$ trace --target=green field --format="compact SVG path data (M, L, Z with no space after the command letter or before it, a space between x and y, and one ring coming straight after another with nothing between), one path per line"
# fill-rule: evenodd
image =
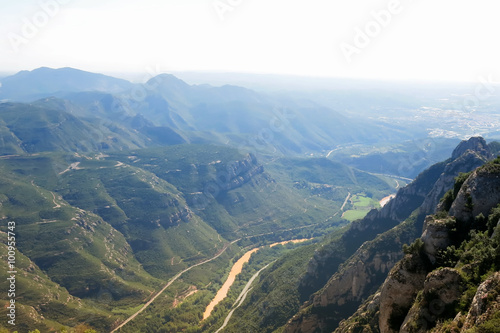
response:
M345 211L342 216L346 220L352 221L360 219L366 216L366 215L371 209L380 208L380 205L378 200L369 197L364 193L359 193L350 197L349 206L350 209Z

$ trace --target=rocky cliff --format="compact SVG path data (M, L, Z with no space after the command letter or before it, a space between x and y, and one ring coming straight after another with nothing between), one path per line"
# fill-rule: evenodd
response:
M455 150L451 158L444 162L435 165L425 171L406 187L400 190L394 200L380 210L370 212L365 219L353 223L337 244L315 254L309 265L309 271L302 281L302 290L311 290L312 283L320 281L321 271L324 267L334 272L328 282L302 307L301 311L290 320L285 329L286 333L299 332L325 332L334 330L341 320L351 315L361 303L377 290L393 267L404 255L401 249L403 244L412 242L421 234L425 216L434 212L443 194L453 187L455 178L462 172L468 172L485 163L492 156L486 143L483 138L472 138L461 143ZM387 291L372 299L376 303L365 304L365 310L379 308L381 301L384 305L394 300L399 301L396 313L383 312L385 328L389 327L388 320L399 315L403 319L413 302L414 297L423 285L427 273L422 267L433 261L426 255L425 262L404 262L404 267L420 267L408 276L404 274L405 270L401 268L394 268L403 281L415 280L420 282L408 287L410 298L393 295L387 298ZM426 230L429 229L427 248L442 246L439 231L439 224L426 220ZM396 278L397 283L387 285L385 289L399 291L406 290ZM347 257L354 252L352 256L339 267L342 260L341 254ZM350 252L348 250L361 245L360 249ZM340 242L342 251L338 251Z
M461 173L466 173L482 165L487 161L492 159L493 157L491 150L484 139L480 137L474 137L466 141L462 141L452 153L451 161L444 168L443 172L433 186L431 191L427 195L421 207L423 213L430 214L435 213L437 205L446 192L453 187L455 181L455 177Z
M359 330L381 332L464 332L474 328L482 332L495 332L498 328L500 313L500 272L500 239L498 222L500 218L500 159L496 159L470 173L464 182L460 181L458 193L452 203L449 212L443 211L426 218L421 238L405 249L407 254L392 270L380 289L348 319L342 322L336 332L354 332ZM415 259L424 264L415 269Z
M308 270L301 280L299 290L302 294L303 300L307 300L311 294L322 288L337 271L340 265L352 255L356 252L359 247L366 241L373 240L377 235L389 230L396 226L409 217L411 213L423 203L427 194L431 191L433 186L442 175L447 164L445 163L438 163L422 173L409 185L399 190L395 198L382 208L383 209L370 211L364 219L352 222L348 229L339 239L334 239L331 243L316 251L308 266Z
M471 176L465 181L451 207L450 211L450 215L454 216L459 220L464 221L471 221L480 214L487 215L493 206L500 202L500 165L496 164L490 164L480 168L473 172Z
M217 176L217 182L221 187L221 189L227 191L240 187L251 180L255 176L264 172L263 166L258 163L254 155L250 154L247 154L244 159L234 162L226 167L227 172L223 173L219 173Z

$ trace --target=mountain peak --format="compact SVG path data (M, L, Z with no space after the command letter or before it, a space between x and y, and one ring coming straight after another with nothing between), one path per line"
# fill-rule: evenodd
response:
M97 91L116 93L129 89L132 85L129 81L95 73L88 72L68 67L55 69L47 67L42 67L29 71L22 71L6 78L2 79L2 89L0 93L0 98L21 101L30 101L56 94L60 94L64 92Z
M467 140L463 140L455 149L452 154L452 159L456 159L462 155L468 150L474 151L487 158L491 157L490 151L484 138L478 136L476 137L472 137Z
M188 84L184 81L171 74L163 73L165 74L160 74L154 77L147 82L148 86L150 84L159 84L163 86L167 86L171 87L173 86L183 88L187 88L191 85Z

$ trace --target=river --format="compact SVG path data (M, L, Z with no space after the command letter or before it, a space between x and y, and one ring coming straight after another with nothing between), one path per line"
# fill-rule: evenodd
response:
M209 317L215 306L219 303L226 297L228 292L230 288L234 282L237 275L241 273L244 264L250 260L252 254L253 254L263 247L259 247L248 251L234 264L231 270L227 279L219 290L214 298L211 302L207 307L205 311L203 316L203 320ZM269 246L273 247L277 245L283 245L291 242L296 243L305 242L311 239L299 239L297 240L292 240L274 243Z

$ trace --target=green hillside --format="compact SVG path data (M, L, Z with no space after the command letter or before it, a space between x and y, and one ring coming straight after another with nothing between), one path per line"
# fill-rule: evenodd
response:
M146 146L145 138L122 127L108 124L94 119L86 121L64 111L55 109L17 103L0 103L0 135L3 140L0 143L0 155L7 155L24 152L29 153L35 153L47 151L73 151L86 152L112 150L130 149Z
M378 201L400 190L405 184L372 166L374 159L353 157L359 145L365 148L379 142L409 139L413 132L400 126L388 130L388 125L343 113L309 100L266 94L235 86L190 85L171 75L158 75L145 85L67 68L57 70L42 68L2 79L0 90L0 238L5 242L8 222L15 221L18 275L19 331L68 332L82 333L92 328L99 332L109 332L122 323L127 323L119 332L213 332L220 326L249 279L260 270L267 267L252 286L253 290L234 314L242 321L229 323L225 331L241 331L242 327L270 332L282 326L310 295L320 289L338 267L366 241L391 228L420 205L445 166L438 166L421 189L401 195L400 210L387 213L390 218L379 217ZM244 268L227 297L206 321L201 321L203 311L225 280L233 263L244 253L256 247L263 247ZM401 157L383 153L380 165L394 171ZM265 246L275 242L301 238L309 241L308 245ZM350 166L331 158L341 145L352 147L338 153ZM3 251L0 267L7 268ZM430 161L414 166L415 171ZM414 152L413 146L401 152ZM354 221L367 215L366 221ZM3 306L0 315L7 314Z
M59 287L80 302L88 302L89 310L100 314L77 322L71 314L72 309L69 303L59 304L60 314L54 318L53 307L36 307L35 298L23 300L19 304L35 307L37 317L45 316L55 328L60 325L72 327L84 322L93 327L106 330L130 315L169 279L182 270L213 256L225 247L228 241L244 238L239 244L244 247L268 241L321 235L342 224L340 209L346 192L369 187L381 195L392 192L392 188L383 180L325 160L318 160L309 170L304 160L298 159L261 165L253 155L239 153L236 149L206 145L181 145L119 152L86 154L55 152L0 157L2 210L4 221L17 221L18 248L51 283L46 297L55 298ZM216 291L216 285L209 286L211 282L219 281L238 248L235 244L217 260L201 268L192 270L165 293L175 298L175 292L195 287L201 292L194 298L205 304ZM37 327L37 320L26 322L29 327ZM27 292L37 286L26 284Z

